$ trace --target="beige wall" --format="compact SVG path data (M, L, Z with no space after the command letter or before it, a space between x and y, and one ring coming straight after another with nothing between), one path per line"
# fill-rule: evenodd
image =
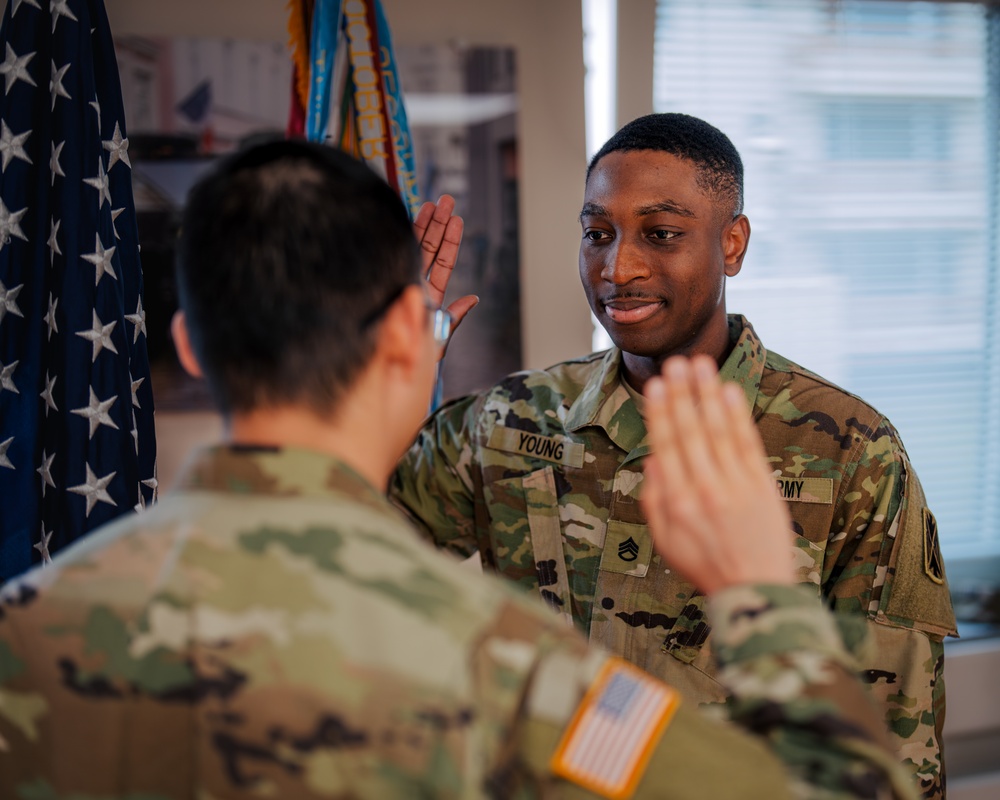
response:
M499 3L482 0L382 0L396 42L410 44L458 41L468 44L503 44L517 48L520 86L522 317L525 366L540 367L590 351L591 332L589 314L577 276L578 222L585 158L581 0L509 0ZM277 0L105 0L111 24L115 34L226 36L287 41L285 2ZM651 5L651 0L641 0L641 5Z

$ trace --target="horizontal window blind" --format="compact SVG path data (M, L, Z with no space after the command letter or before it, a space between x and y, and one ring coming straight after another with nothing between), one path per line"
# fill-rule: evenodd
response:
M992 10L979 3L822 0L658 0L653 103L657 111L680 111L704 118L728 134L741 153L746 168L746 210L753 230L744 269L726 286L729 310L747 314L765 345L864 398L889 417L901 433L938 520L947 557L1000 554L1000 379L998 375L998 289L996 247L997 96Z

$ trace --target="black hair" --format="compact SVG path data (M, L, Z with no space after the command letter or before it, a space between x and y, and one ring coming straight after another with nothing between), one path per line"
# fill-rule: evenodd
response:
M609 153L648 150L664 152L691 161L697 167L699 185L726 203L734 217L743 211L743 164L738 152L728 137L715 127L696 117L678 113L660 113L640 117L628 123L610 138L592 159L587 169L587 180L598 162Z
M225 158L193 187L183 213L176 265L179 296L193 347L217 405L224 415L286 404L303 404L324 415L330 412L369 360L375 346L375 322L404 288L420 280L419 253L406 208L389 186L369 168L333 148L306 142L280 140L257 145Z

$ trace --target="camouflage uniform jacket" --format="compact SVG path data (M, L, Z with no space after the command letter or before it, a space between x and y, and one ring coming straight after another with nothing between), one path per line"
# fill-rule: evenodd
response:
M200 455L181 489L149 512L115 523L61 553L53 563L4 588L0 609L0 798L90 800L180 798L591 797L595 795L552 775L548 760L569 719L598 671L634 669L598 651L541 606L497 581L483 579L423 543L384 496L341 462L306 451L222 448ZM862 687L850 676L853 665L832 617L797 587L742 587L713 597L717 637L736 720L758 732L763 740L708 720L683 703L658 742L636 797L817 796L908 796L906 784ZM659 692L670 691L636 671Z
M654 551L639 502L643 458L648 452L644 421L619 376L622 353L614 349L546 369L513 374L485 393L447 404L430 420L399 467L391 489L396 500L435 544L466 557L478 551L485 567L542 596L597 643L677 687L701 703L725 698L707 644L711 639L701 597L690 584L677 577ZM871 623L875 652L863 660L864 678L882 705L904 760L916 769L926 796L938 796L943 782L939 744L944 713L943 637L956 629L936 539L936 528L918 480L892 424L864 402L765 348L742 316L729 317L732 350L720 373L742 385L794 522L794 540L801 578L837 610L864 614Z

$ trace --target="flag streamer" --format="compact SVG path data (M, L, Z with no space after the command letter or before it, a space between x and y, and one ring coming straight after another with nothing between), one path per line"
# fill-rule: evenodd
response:
M327 143L345 150L366 163L396 189L414 217L420 205L412 145L388 23L378 0L315 0L310 45L309 99L305 111L305 133L310 140Z

